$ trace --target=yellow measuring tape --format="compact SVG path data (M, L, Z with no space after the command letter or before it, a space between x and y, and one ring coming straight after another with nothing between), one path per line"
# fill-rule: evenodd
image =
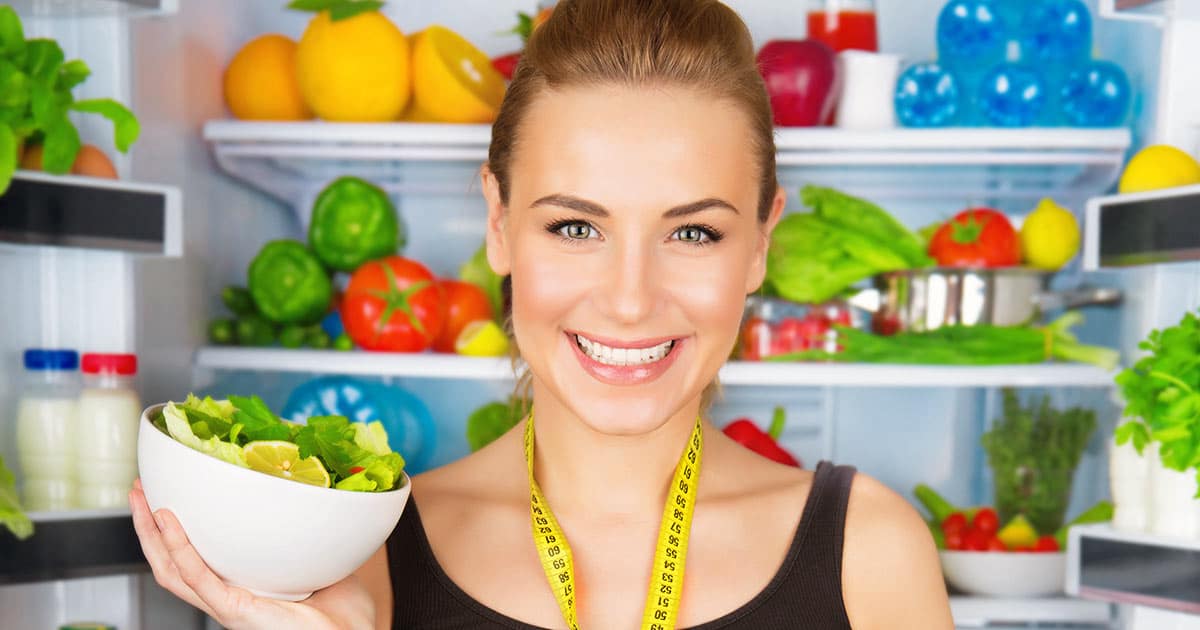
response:
M643 630L672 630L675 626L683 584L683 576L689 537L697 490L703 443L701 421L698 416L690 439L677 464L662 517L642 625ZM531 520L534 539L545 574L569 628L579 630L576 609L576 589L574 585L573 559L570 547L534 477L534 442L533 415L531 411L524 436L531 492Z

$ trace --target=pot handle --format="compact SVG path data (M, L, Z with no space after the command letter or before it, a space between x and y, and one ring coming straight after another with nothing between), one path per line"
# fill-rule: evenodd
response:
M883 293L874 287L861 290L846 298L846 302L852 306L871 313L878 313L883 307Z
M1121 290L1115 288L1095 287L1081 287L1076 289L1063 291L1050 291L1037 294L1034 299L1035 305L1042 311L1053 310L1091 305L1115 305L1121 303L1123 296Z

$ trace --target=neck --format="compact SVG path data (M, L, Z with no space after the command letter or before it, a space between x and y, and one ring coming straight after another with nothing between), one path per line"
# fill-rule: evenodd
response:
M534 469L536 479L556 515L585 514L591 518L608 516L616 519L658 522L677 463L689 440L699 409L699 399L689 404L652 431L633 435L609 435L594 430L574 413L551 396L538 396L536 383L534 387L535 448Z

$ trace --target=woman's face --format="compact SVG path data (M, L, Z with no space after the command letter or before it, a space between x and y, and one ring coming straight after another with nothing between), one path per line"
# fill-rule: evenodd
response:
M685 89L611 87L544 90L525 113L511 166L509 205L503 208L495 178L484 169L484 189L489 205L488 257L498 274L512 274L512 314L516 341L533 374L539 404L547 394L593 429L606 434L637 434L654 430L677 413L691 409L729 355L736 339L746 294L756 289L763 280L769 235L783 207L784 195L778 192L769 222L758 221L759 173L749 121L734 105Z

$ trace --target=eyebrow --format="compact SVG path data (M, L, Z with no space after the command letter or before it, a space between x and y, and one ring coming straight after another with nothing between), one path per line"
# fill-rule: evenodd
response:
M535 207L546 205L552 205L603 218L610 216L609 211L599 204L573 196L558 194L553 194L538 199L530 206ZM663 213L663 218L674 218L691 215L710 208L723 208L740 215L736 207L720 198L706 198L700 200L673 207Z

